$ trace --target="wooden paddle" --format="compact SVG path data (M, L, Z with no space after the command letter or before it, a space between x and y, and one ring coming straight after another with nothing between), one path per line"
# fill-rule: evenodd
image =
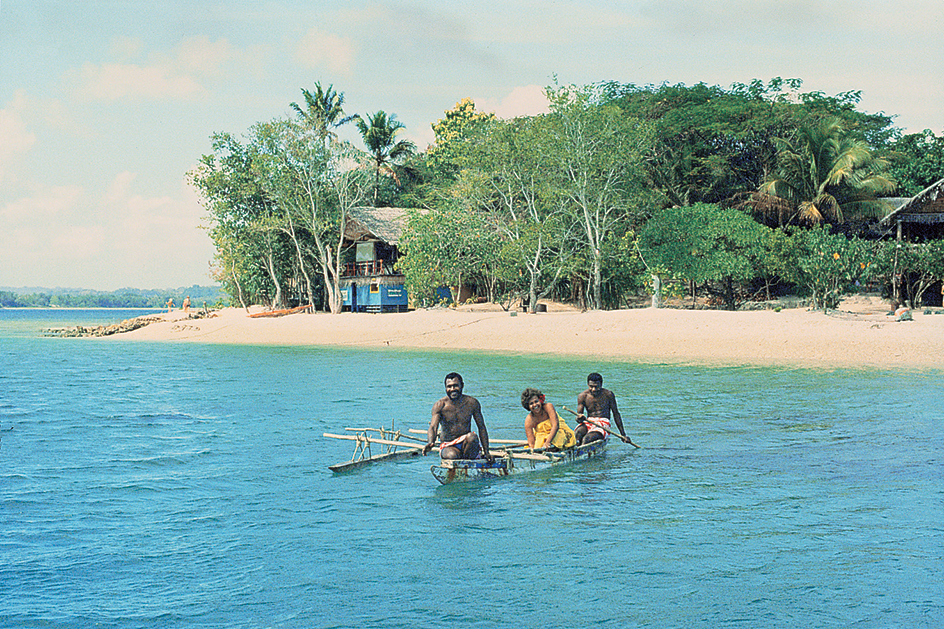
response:
M603 425L597 424L591 424L600 428L608 433L633 446L638 449L640 447L631 440L628 436L624 437L624 436ZM566 406L562 406L563 409L571 413L576 416L580 416L581 415Z

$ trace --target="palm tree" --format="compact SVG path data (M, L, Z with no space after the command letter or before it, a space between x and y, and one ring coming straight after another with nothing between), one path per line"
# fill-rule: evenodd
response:
M331 84L324 90L320 83L316 82L314 91L302 89L306 105L305 110L293 101L290 105L295 111L299 120L314 129L322 140L326 140L330 137L337 137L333 130L359 117L356 114L352 116L344 116L343 111L344 95L334 90Z
M810 224L820 224L828 221L842 223L845 216L879 216L886 208L877 195L895 190L895 183L888 178L889 161L874 155L865 142L849 135L839 118L826 118L818 123L801 128L795 143L778 138L777 170L760 188L761 195L769 195L793 208L797 221Z
M394 167L399 161L414 154L416 150L415 143L405 139L397 140L396 136L406 126L397 120L395 114L387 114L381 110L372 115L367 114L367 120L358 116L355 122L361 134L365 144L375 163L375 176L374 205L377 205L381 170L389 173L399 183Z

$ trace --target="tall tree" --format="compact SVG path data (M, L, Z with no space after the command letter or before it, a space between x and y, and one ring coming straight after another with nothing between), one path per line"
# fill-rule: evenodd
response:
M345 224L351 208L364 203L369 187L367 172L362 161L363 155L348 144L330 139L324 144L318 136L317 131L306 122L283 120L273 125L267 169L273 196L283 212L283 222L295 245L302 270L306 253L315 260L324 283L330 313L340 313L342 308L340 284ZM314 294L309 276L305 273L310 295Z
M395 113L389 115L381 110L372 115L368 114L366 122L363 117L357 117L355 121L365 144L374 161L374 181L373 202L377 207L380 185L380 178L381 172L388 174L398 181L398 177L394 167L415 153L417 148L413 142L405 139L397 139L397 134L406 127L396 119Z
M551 164L548 159L548 117L537 116L494 122L475 142L469 167L460 173L457 185L453 187L455 196L465 199L470 211L481 213L502 239L500 255L504 271L501 275L510 298L526 295L530 311L534 312L538 302L551 291L562 274L569 270L573 262L575 245L572 221L567 221L567 206L556 189Z
M747 84L735 83L728 89L701 83L692 86L666 84L642 87L609 82L602 84L606 100L616 104L628 115L651 121L656 128L658 142L647 157L646 168L653 186L664 194L668 205L686 206L698 202L721 203L755 190L768 179L775 165L777 149L774 138L793 140L801 125L835 116L843 120L851 136L864 141L873 149L884 149L886 142L895 135L891 118L882 114L866 114L856 110L861 94L855 91L828 96L818 92L801 93L802 80L778 78L765 82L754 80Z
M896 185L888 176L888 161L875 155L863 140L854 137L848 133L842 120L832 117L801 128L795 141L778 139L777 169L760 188L761 193L773 196L785 202L793 208L800 222L814 225L829 222L841 223L849 216L881 216L888 207L877 198L881 194L893 191Z
M758 262L765 257L765 245L772 230L758 223L742 211L731 208L721 208L707 204L696 204L688 207L674 207L658 211L647 223L639 236L639 245L645 259L655 274L664 271L670 276L687 280L692 284L693 306L696 294L694 286L709 282L719 282L720 292L727 308L734 309L737 305L736 285L760 275Z
M581 235L582 245L590 260L590 286L591 306L596 309L602 308L602 294L603 244L618 225L632 220L646 209L652 199L642 176L642 164L654 141L654 131L649 123L624 115L616 106L600 103L598 92L591 88L568 87L548 88L547 93L550 102L548 158L553 172L558 173L558 191Z
M291 108L295 111L298 121L310 129L324 142L331 138L336 138L335 129L357 118L357 115L345 116L343 111L344 97L343 93L335 91L332 84L323 89L320 83L316 81L314 91L301 89L305 103L304 109L295 102L290 103Z
M431 125L434 133L434 144L430 146L426 152L427 164L439 180L447 182L456 176L461 169L468 166L469 145L490 125L496 121L494 114L476 111L474 101L470 98L466 98L455 104L453 109L444 112L444 118Z
M248 299L253 303L267 303L276 308L284 304L283 286L290 272L284 258L285 244L271 227L277 210L254 166L255 145L252 141L244 144L229 134L219 133L212 136L213 154L203 156L199 166L189 173L190 181L199 192L208 211L210 235L216 246L217 276L235 300L243 303Z

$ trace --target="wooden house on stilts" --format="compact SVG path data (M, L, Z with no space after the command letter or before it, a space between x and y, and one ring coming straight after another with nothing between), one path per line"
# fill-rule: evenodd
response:
M402 312L408 310L408 297L403 275L394 268L399 255L398 244L406 224L407 214L405 209L386 207L359 207L350 210L345 227L345 239L352 254L343 271L341 284L344 308L352 312Z

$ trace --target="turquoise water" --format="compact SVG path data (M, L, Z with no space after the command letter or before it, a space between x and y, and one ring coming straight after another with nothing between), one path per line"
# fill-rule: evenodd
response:
M939 627L944 625L944 468L942 464L941 373L686 367L475 354L139 343L116 340L41 338L37 330L51 325L108 323L140 313L0 311L0 627L299 627ZM572 405L588 371L600 370L618 397L630 434L643 450L613 443L604 458L560 469L463 486L439 486L428 471L433 459L411 459L335 476L325 466L348 459L352 446L321 436L351 426L425 427L432 402L442 394L442 376L453 369L466 376L466 392L480 398L492 437L520 437L524 413L517 400L523 386L539 386L554 403Z

